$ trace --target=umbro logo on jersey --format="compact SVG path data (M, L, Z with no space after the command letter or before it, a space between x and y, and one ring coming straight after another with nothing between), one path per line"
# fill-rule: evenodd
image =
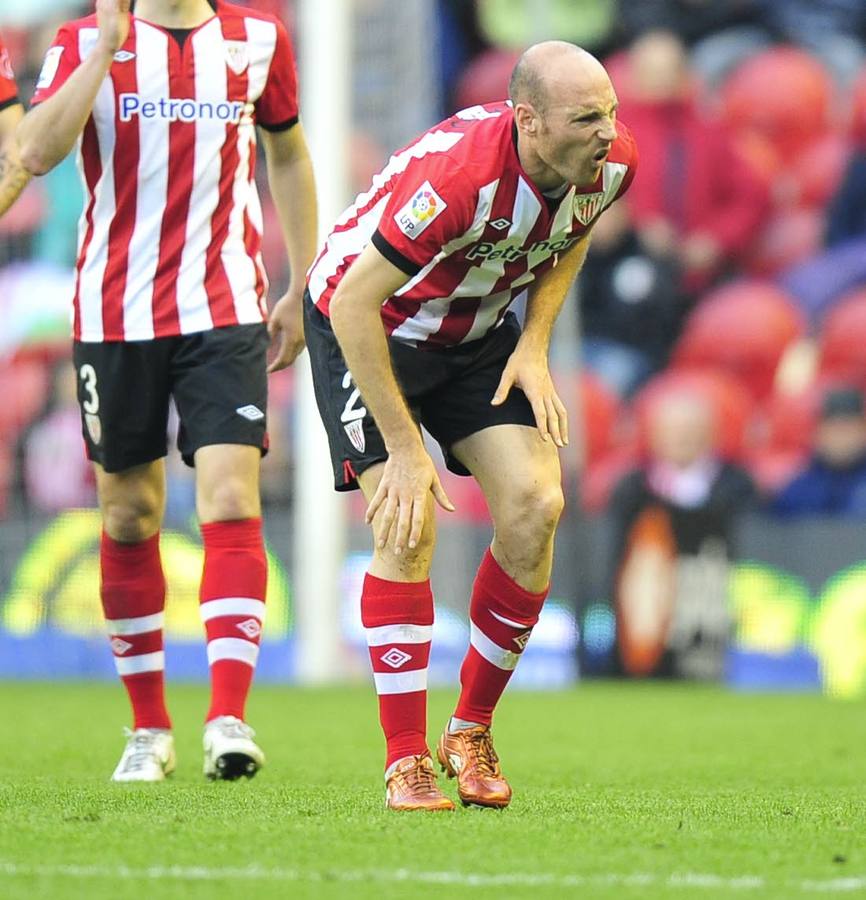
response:
M258 620L254 618L251 618L235 626L251 640L254 640L260 636L262 630L261 625Z
M135 53L128 51L122 50L114 53L113 59L115 62L122 63L127 62L135 58Z
M249 404L236 409L236 413L252 422L259 421L265 417L265 413L256 406L252 404Z
M512 224L511 221L505 218L498 218L488 223L494 229L501 231L506 229Z
M387 653L380 657L380 661L394 669L398 669L412 659L411 655L404 652L393 646Z

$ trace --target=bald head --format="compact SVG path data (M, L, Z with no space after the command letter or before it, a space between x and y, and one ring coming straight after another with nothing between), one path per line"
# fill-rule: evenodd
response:
M553 104L572 101L576 94L588 89L609 86L610 82L606 71L599 61L589 53L576 45L562 41L546 41L531 46L520 57L512 73L509 85L510 98L515 106L520 103L529 104L541 114Z

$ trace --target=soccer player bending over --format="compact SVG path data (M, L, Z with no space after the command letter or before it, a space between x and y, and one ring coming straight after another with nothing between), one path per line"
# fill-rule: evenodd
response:
M0 217L10 208L30 180L30 174L22 165L15 136L15 130L23 115L23 107L18 97L14 74L6 47L0 38Z
M294 60L286 30L276 18L216 0L139 0L132 15L129 0L98 0L95 15L63 25L47 54L31 110L18 129L22 158L29 171L40 175L56 165L76 143L87 192L81 225L74 308L74 355L86 446L95 468L104 528L101 545L101 596L116 667L132 704L134 725L113 778L118 781L159 781L175 766L171 724L164 697L163 618L165 587L158 543L165 497L166 424L170 397L180 414L179 451L196 472L196 503L206 553L200 594L211 679L211 701L204 733L204 772L213 779L253 775L265 759L243 717L264 621L267 566L260 521L259 463L266 444L268 330L281 341L272 369L288 366L303 347L302 310L303 275L315 251L315 192L309 156L298 115ZM270 184L284 234L292 275L291 287L267 319L265 274L260 261L261 211L254 181L257 124L262 130Z
M489 731L494 709L529 639L548 591L555 531L563 504L558 449L567 443L567 418L548 371L548 345L554 321L586 254L588 232L601 211L623 193L634 176L637 156L629 131L616 122L617 98L606 72L594 57L572 44L549 41L529 48L511 76L511 102L472 107L439 124L393 155L371 187L341 216L310 272L304 319L319 408L329 436L337 490L363 489L374 536L374 557L363 587L361 605L386 741L386 802L392 809L453 809L453 804L438 788L426 739L426 678L434 611L428 575L435 541L434 502L452 510L420 435L419 423L441 444L451 471L476 477L488 501L496 536L477 573L470 604L471 636L457 706L439 741L437 755L464 803L504 808L512 791L501 772ZM522 332L508 306L528 289L527 314Z

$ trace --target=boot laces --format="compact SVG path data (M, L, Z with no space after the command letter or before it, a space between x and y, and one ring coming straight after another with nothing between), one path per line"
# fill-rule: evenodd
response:
M497 777L499 773L498 757L493 747L490 731L486 729L472 729L464 735L474 762L480 774Z

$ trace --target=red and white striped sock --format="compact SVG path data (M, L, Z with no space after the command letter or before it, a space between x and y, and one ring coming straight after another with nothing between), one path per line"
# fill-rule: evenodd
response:
M386 740L386 770L397 760L410 755L421 755L427 752L426 726L427 675L434 616L433 599L429 580L415 583L393 582L366 574L361 601L362 622L365 628L376 689L379 700L380 721Z
M133 713L133 728L171 729L171 721L165 704L163 630L165 598L165 581L160 560L159 533L144 541L130 544L121 543L102 532L100 552L101 580L101 600L116 668L129 697Z
M226 714L244 720L245 705L255 671L264 619L267 576L267 561L259 517L242 520L213 522L201 525L204 548L204 565L200 593L200 611L205 628L211 680L211 702L206 721Z
M461 669L461 692L455 712L455 718L479 724L490 725L494 709L506 686L528 641L533 627L536 623L548 591L533 593L524 589L503 570L488 549L482 561L475 580L470 606L470 645Z

